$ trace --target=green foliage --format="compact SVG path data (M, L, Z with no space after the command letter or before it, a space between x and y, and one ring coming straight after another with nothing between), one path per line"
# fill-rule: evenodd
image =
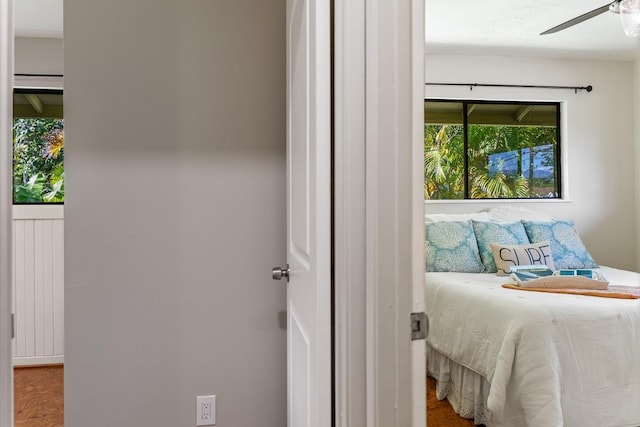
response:
M527 198L546 197L557 192L555 155L557 146L556 129L538 126L506 126L472 125L468 127L468 140L467 161L469 198ZM425 125L424 142L424 199L463 199L465 191L464 162L464 128L461 124ZM512 154L515 158L512 165L517 164L518 172L507 171L505 162L497 160L490 171L490 155ZM552 176L543 178L535 177L533 172L536 167L553 171ZM553 150L536 152L536 163L534 166L533 155L525 156L530 151L545 146L553 146ZM523 175L522 165L529 160L527 177Z
M463 129L462 125L425 125L424 162L424 193L425 199L464 199L464 170L463 166L464 158L464 148Z
M14 120L13 135L13 171L14 203L37 203L64 202L64 142L63 119L31 118L18 118Z
M46 202L64 202L64 193L65 189L64 180L64 164L59 164L53 171L50 177L49 181L51 185L51 189L48 193L44 194L43 199Z

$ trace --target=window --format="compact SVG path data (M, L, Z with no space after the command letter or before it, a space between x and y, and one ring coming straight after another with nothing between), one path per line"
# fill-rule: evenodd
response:
M471 199L532 199L561 197L560 174L560 103L528 102L425 100L424 161L424 198L434 200Z
M62 90L47 90L15 89L14 94L13 108L14 112L13 133L13 204L56 203L64 203L64 136Z

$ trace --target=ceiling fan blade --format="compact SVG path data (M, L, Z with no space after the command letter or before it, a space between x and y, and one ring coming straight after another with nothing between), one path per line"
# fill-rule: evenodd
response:
M545 35L554 33L565 29L599 15L609 10L610 4L608 4L601 7L591 11L572 19L552 28L541 33L540 35Z

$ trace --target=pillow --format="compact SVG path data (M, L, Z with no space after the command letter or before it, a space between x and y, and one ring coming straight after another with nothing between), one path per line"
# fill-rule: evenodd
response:
M492 208L488 211L493 221L505 222L509 222L525 220L534 221L553 221L554 219L552 216L546 213L537 211L522 207L509 205L504 205Z
M492 250L490 244L493 243L503 245L515 245L528 244L529 240L526 232L524 226L521 221L505 223L497 222L472 221L482 263L486 272L495 273L497 270Z
M510 275L510 267L514 265L547 265L551 270L555 270L555 266L549 241L535 243L522 245L502 245L491 243L490 245L494 258L497 269L497 275L502 276Z
M598 264L593 259L587 250L574 227L573 221L567 220L557 220L552 222L523 221L524 227L531 242L539 242L545 240L549 240L554 257L556 268L563 269L597 268Z
M425 222L452 221L456 221L460 222L472 220L489 221L491 220L491 215L487 212L473 212L475 213L453 214L440 213L432 214L425 214Z
M426 243L425 248L425 263L426 271L455 272L467 272L472 273L483 272L483 265L481 261L473 228L471 221L440 221L425 224Z

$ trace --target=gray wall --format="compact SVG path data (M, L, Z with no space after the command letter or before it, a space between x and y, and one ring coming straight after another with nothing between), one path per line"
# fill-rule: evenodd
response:
M14 52L15 64L15 73L44 74L63 74L63 40L58 38L43 38L15 37L15 44Z
M286 426L286 335L278 319L285 308L285 287L270 279L270 268L285 261L285 0L116 0L105 2L66 0L64 45L66 153L65 263L65 426L158 426L185 427L195 425L195 397L199 394L217 394L218 426Z

